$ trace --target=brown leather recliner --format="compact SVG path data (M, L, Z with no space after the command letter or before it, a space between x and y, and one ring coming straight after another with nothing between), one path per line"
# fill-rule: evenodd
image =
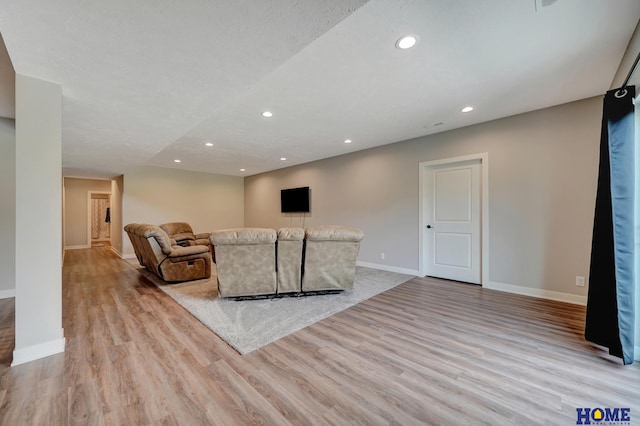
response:
M215 262L214 252L209 238L211 234L210 232L195 234L189 224L185 222L173 222L171 223L160 224L160 228L166 232L170 238L174 239L178 245L186 247L187 246L200 245L207 246L212 256L212 260Z
M124 227L131 241L140 264L166 282L180 282L208 278L211 274L211 258L208 247L204 245L180 246L175 244L174 240L170 239L166 232L157 226L145 224L129 224Z

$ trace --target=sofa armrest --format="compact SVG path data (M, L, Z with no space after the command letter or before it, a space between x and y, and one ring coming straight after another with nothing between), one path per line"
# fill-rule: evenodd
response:
M204 253L208 253L209 249L205 246L195 245L193 246L188 246L184 247L178 246L172 247L172 250L168 257L172 258L192 255Z
M208 240L211 234L211 232L204 232L206 233L201 233L195 234L195 240L204 239Z

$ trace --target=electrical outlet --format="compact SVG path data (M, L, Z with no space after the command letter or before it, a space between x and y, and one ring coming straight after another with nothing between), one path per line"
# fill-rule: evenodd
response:
M385 254L382 252L381 251L380 258L382 260L386 259L385 258Z
M583 287L585 286L585 277L581 276L576 276L576 278L575 282L576 286Z

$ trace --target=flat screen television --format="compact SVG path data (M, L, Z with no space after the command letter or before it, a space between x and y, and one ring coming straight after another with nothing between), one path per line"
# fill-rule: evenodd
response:
M310 211L310 192L309 187L302 187L298 188L281 189L281 213L306 213Z

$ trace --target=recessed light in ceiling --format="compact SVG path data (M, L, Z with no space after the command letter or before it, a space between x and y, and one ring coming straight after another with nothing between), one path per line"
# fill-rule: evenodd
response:
M213 143L209 142L208 142L204 144L208 147L213 147Z
M181 163L181 160L177 159L175 159L174 162L177 163Z
M473 111L474 109L474 108L470 106L467 106L463 108L462 107L461 112L462 112L466 113L467 112Z
M286 161L287 160L286 157L281 157L280 160L282 161Z
M344 142L345 144L349 144L353 142L351 141L353 140L348 139L344 140Z
M269 118L273 116L273 114L269 111L263 111L261 115L266 118Z
M246 169L242 168L239 170L242 172L246 171Z
M400 49L408 49L412 47L416 44L418 40L417 36L413 35L409 35L401 38L396 42L396 47Z

